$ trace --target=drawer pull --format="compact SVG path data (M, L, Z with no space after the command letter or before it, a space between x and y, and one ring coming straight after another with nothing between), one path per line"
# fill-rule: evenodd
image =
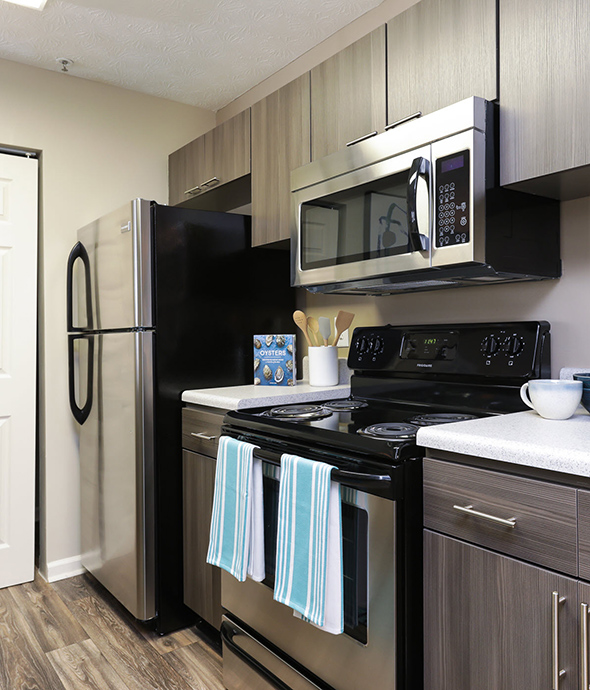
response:
M580 688L584 690L588 690L590 681L589 676L588 637L588 605L585 603L580 603L580 659L580 670L581 674L580 683Z
M516 518L514 517L506 519L498 517L478 511L473 509L473 505L461 506L457 505L453 505L453 508L459 511L475 516L512 528L516 527Z
M191 436L193 436L204 440L211 441L215 440L218 436L213 436L207 435L201 432L197 433L193 432L191 432Z
M185 191L184 194L187 195L192 195L196 194L201 191L201 189L199 185Z
M559 606L566 601L566 597L560 597L558 591L552 592L552 690L559 690L559 682L562 677L566 675L566 671L559 668Z

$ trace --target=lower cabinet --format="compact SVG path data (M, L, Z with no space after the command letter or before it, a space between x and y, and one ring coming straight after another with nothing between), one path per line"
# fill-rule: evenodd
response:
M429 690L567 690L577 690L580 676L579 655L580 603L589 601L590 586L580 584L577 580L426 530L424 534L425 562L424 584L425 598L425 687Z
M184 524L184 600L187 606L218 630L221 624L221 586L219 568L206 564L213 499L216 463L214 458L188 451L183 449Z
M589 690L588 609L590 605L590 584L584 581L590 571L590 492L546 478L533 478L427 457L423 463L424 517L424 689L435 690Z
M184 571L184 603L208 623L219 630L221 623L221 578L219 568L206 564L215 483L216 457L224 411L210 408L206 409L186 407L182 411L183 477L183 549Z

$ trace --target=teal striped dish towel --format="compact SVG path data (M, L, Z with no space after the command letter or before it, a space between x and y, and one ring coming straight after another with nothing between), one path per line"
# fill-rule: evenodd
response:
M256 446L222 435L218 449L214 495L207 562L224 569L240 581L244 581L247 575L258 582L265 578L264 563L264 529L262 483L262 460L253 457Z
M330 481L332 466L285 453L281 459L276 567L274 599L290 607L305 620L330 633L339 634L343 632L343 593L341 504L339 483Z

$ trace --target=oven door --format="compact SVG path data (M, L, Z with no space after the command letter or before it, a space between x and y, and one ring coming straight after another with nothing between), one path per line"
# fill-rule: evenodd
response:
M292 285L305 287L351 281L428 268L430 264L431 220L431 146L423 146L402 154L380 160L377 152L370 148L375 142L365 142L367 160L361 167L307 185L302 176L306 168L299 169L297 177L302 187L292 192Z
M251 668L258 666L269 670L272 677L281 678L286 687L315 688L315 679L320 678L323 683L339 690L364 690L369 687L394 689L398 687L396 675L397 659L398 611L396 605L396 562L398 547L396 543L396 501L342 485L342 504L345 631L340 636L324 632L294 616L292 609L273 600L279 481L279 467L264 462L266 579L262 584L249 580L241 583L227 573L222 571L222 605L228 613L229 620L252 631L250 637L242 631L236 639L242 642L231 646L226 643L228 660L226 668L224 653L224 680L228 690L241 690L246 687L262 687L256 684L249 686L238 683L234 666L247 660ZM292 675L296 671L301 677L295 684ZM268 669L269 658L276 668Z

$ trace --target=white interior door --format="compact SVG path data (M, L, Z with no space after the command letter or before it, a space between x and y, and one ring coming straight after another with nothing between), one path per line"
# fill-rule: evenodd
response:
M34 570L36 391L37 307L38 160L0 153L0 588L34 579Z

